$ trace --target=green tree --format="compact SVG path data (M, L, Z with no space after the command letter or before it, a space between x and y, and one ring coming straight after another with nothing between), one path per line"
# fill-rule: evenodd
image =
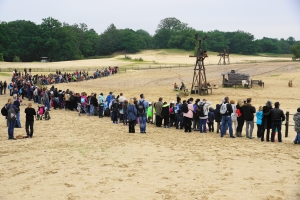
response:
M119 50L120 41L119 38L119 32L116 28L114 24L111 24L100 36L100 38L98 44L97 51L98 55L109 55Z
M0 53L0 61L4 61L3 54L4 53Z
M22 62L22 61L18 56L14 56L13 61L14 62Z
M291 52L292 52L294 56L293 59L299 59L300 57L300 42L299 42L295 43L295 44L291 46Z
M138 36L133 30L129 29L122 29L124 30L119 30L120 40L119 50L124 50L126 52L131 53L135 53L139 51L140 51L139 38Z

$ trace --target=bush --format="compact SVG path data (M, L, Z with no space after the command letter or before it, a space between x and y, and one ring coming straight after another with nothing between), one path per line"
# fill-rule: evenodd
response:
M17 56L16 56L13 58L13 62L22 62L22 60Z
M123 59L130 60L131 60L131 57L126 55L125 54L125 58Z
M0 61L4 61L3 54L4 53L0 53Z

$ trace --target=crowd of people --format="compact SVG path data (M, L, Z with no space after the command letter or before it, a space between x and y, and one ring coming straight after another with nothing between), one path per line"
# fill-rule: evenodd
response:
M97 94L92 92L89 96L86 92L77 93L68 89L65 91L59 90L53 85L49 88L36 86L32 83L32 79L27 80L17 79L14 75L13 82L13 88L10 93L14 98L9 100L6 109L9 110L11 103L16 111L16 123L13 124L8 121L8 127L9 139L13 138L13 127L17 126L21 129L20 116L20 103L25 97L37 104L44 104L44 107L50 111L50 108L76 111L80 114L86 114L89 116L97 116L101 118L105 116L110 117L114 124L122 123L129 126L129 133L135 133L135 126L138 124L141 133L146 133L146 124L150 123L154 124L158 127L182 129L187 132L197 131L201 133L214 132L219 134L222 139L228 130L230 138L243 137L243 130L245 125L246 138L253 139L254 119L256 117L257 132L256 135L260 141L275 142L276 132L277 134L278 142L282 142L281 126L285 118L279 102L274 102L274 108L271 100L267 101L265 106L259 106L257 110L252 104L252 99L248 98L245 100L239 99L236 103L228 97L224 97L220 103L212 107L212 103L204 99L203 100L190 98L182 101L178 96L176 102L166 103L161 96L156 103L152 103L147 101L144 94L140 94L140 99L133 97L129 99L125 98L122 93L116 96L111 91L105 98L103 93ZM295 126L295 130L298 134L293 143L300 143L300 107L294 116ZM30 115L26 128L28 137L32 137L33 129L32 117ZM21 92L23 88L26 89L26 93ZM32 104L28 104L28 108L32 108ZM55 74L59 75L61 74L58 70ZM24 77L30 77L26 72ZM27 129L31 126L31 132ZM30 112L31 114L36 112Z

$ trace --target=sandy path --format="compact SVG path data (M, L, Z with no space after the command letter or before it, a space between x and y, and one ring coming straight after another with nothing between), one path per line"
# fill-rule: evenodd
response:
M283 138L283 143L261 143L257 139L249 140L243 138L231 139L227 137L220 139L216 133L201 134L197 132L186 134L179 130L158 128L147 124L147 134L128 134L128 126L118 125L113 125L108 118L100 119L96 117L78 116L76 112L57 110L52 110L50 121L35 121L35 138L13 141L7 141L7 132L4 119L0 121L2 132L0 136L0 199L137 199L263 199L267 200L280 199L296 200L300 198L299 188L300 172L299 168L300 160L299 147L292 144L295 134L291 126L289 138ZM233 69L239 72L248 73L255 79L262 79L265 83L265 88L242 89L222 88L213 91L213 95L205 97L215 105L226 95L233 99L252 97L254 106L264 105L267 99L280 101L283 110L293 113L299 106L299 63L273 63L220 66L207 66L207 76L209 81L220 86L221 78L220 74ZM175 100L176 94L172 89L174 82L184 81L189 89L192 80L193 68L150 70L128 72L100 79L77 83L61 84L55 85L60 89L69 89L79 92L103 92L106 96L109 91L116 93L123 92L127 98L144 93L148 101L156 101L160 95L168 102ZM21 107L21 121L23 126L25 121L24 106ZM25 135L25 129L15 129L15 135ZM7 101L7 96L0 96L1 106ZM287 84L289 79L293 80L293 88L288 88ZM198 94L192 97L199 98Z

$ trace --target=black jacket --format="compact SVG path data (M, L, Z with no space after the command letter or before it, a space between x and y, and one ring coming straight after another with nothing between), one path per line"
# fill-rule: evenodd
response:
M217 122L221 122L222 118L220 111L220 109L221 105L219 103L218 105L217 103L216 108L214 111L214 115L216 123Z
M263 119L263 126L265 129L269 129L273 128L271 126L271 115L267 116L264 116ZM272 108L273 107L269 107L265 106L263 108L263 112L264 114L269 112Z
M254 113L256 113L256 111L255 107L254 107L250 104L246 103L248 104L245 104L243 105L242 114L244 118L244 120L249 121L253 121L254 117Z
M272 109L267 113L264 114L264 116L269 116L270 114L271 118L271 121L274 122L280 122L285 120L285 116L282 110L278 108L274 108Z
M236 106L236 109L239 109L242 115L239 117L237 117L237 120L240 121L244 121L243 108L243 106L240 106L238 103Z

